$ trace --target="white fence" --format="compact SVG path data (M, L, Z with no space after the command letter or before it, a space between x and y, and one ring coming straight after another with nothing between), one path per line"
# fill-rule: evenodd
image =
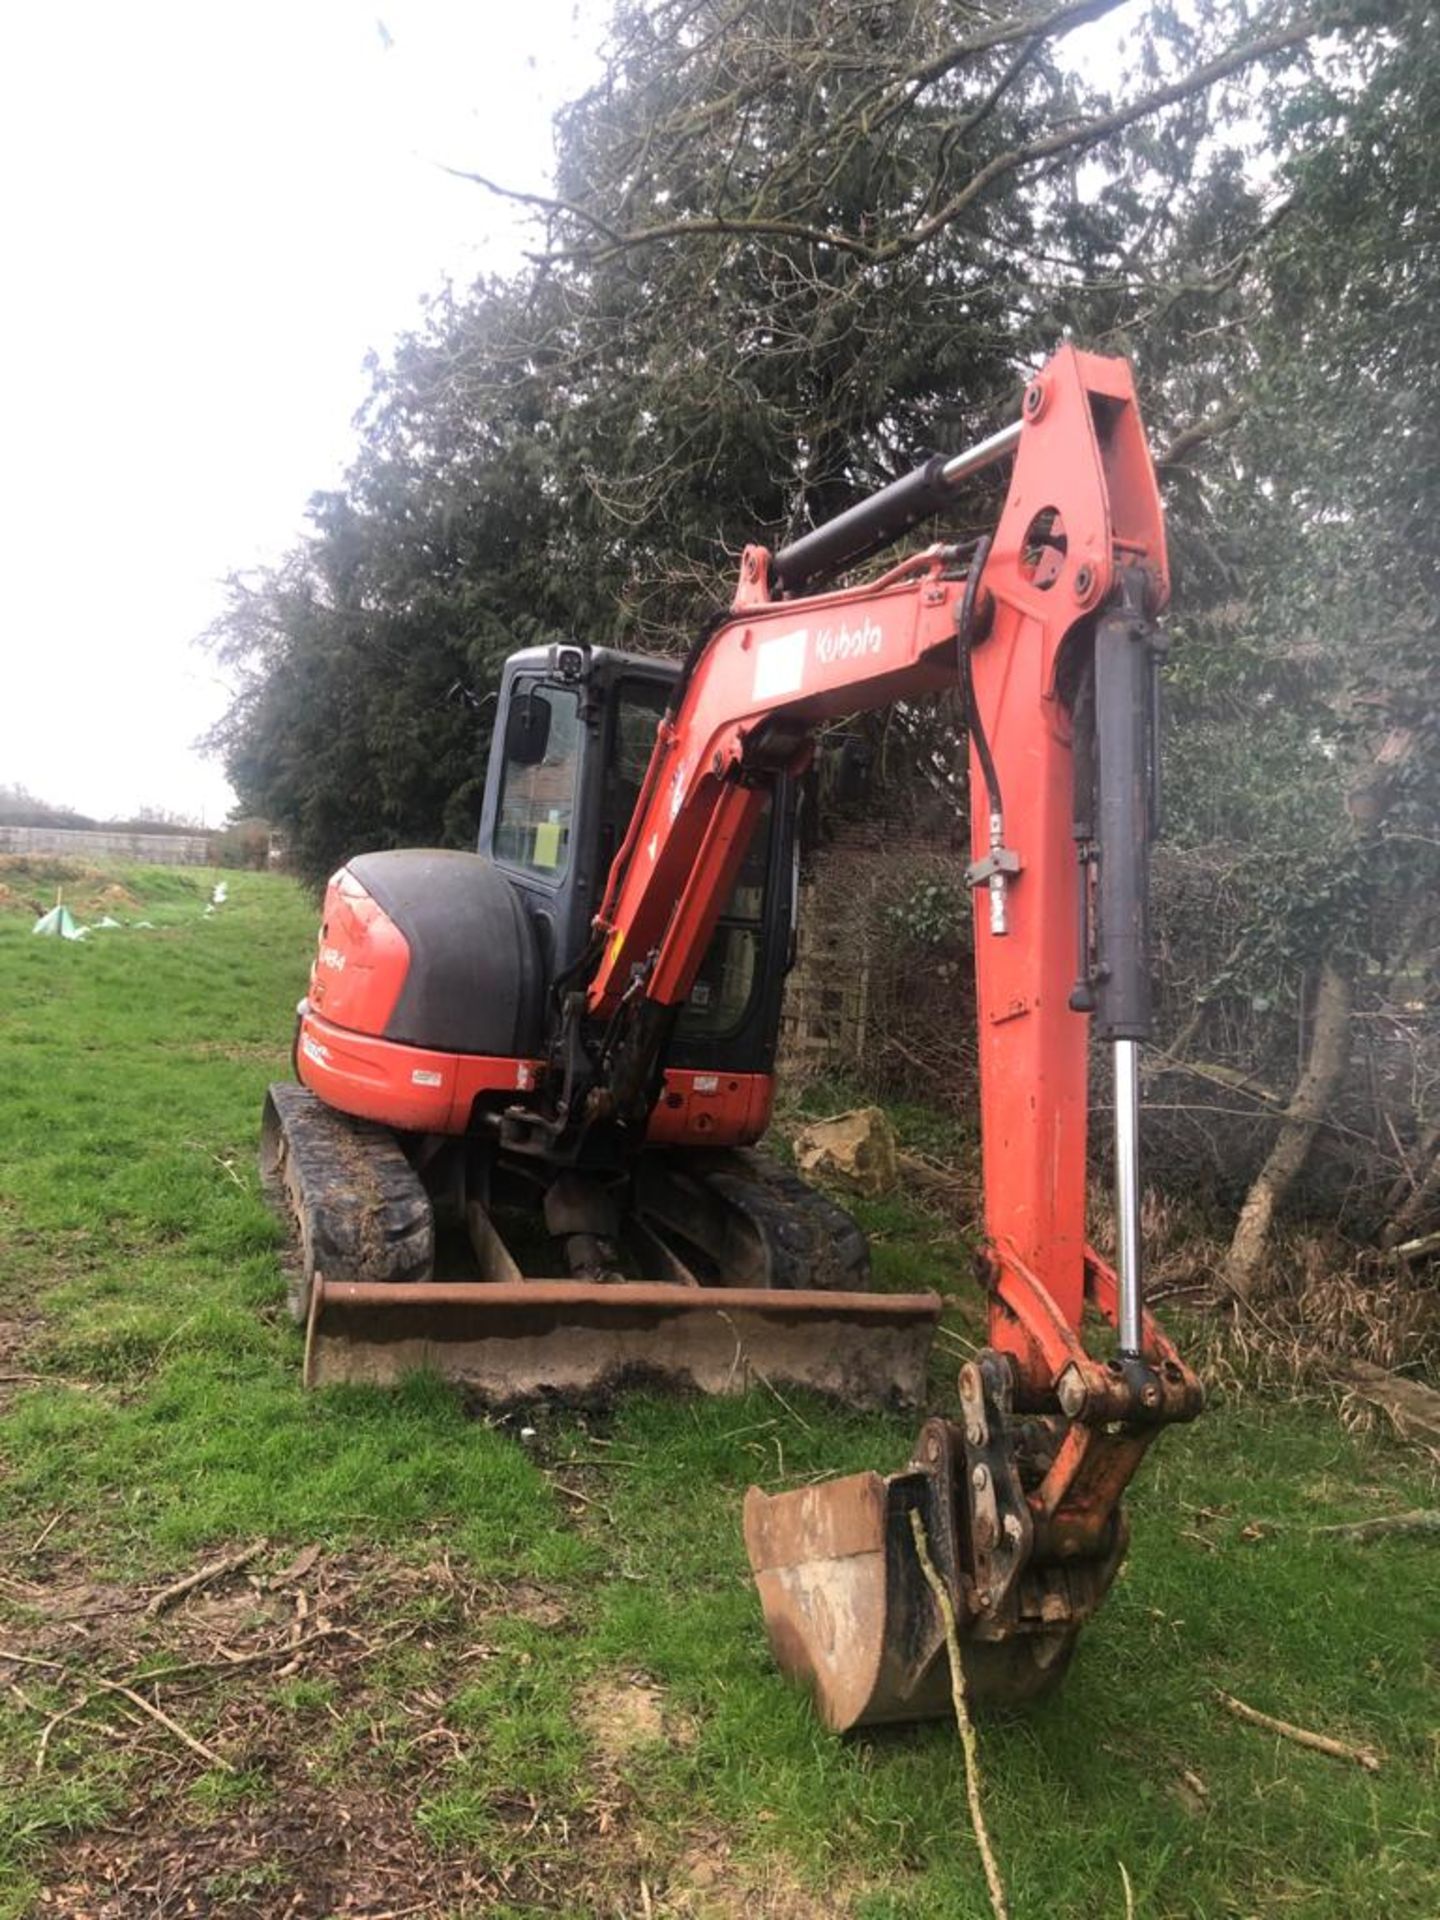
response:
M47 854L87 858L110 858L155 865L202 866L210 863L210 843L207 835L169 832L141 832L41 827L0 826L0 854L25 855Z

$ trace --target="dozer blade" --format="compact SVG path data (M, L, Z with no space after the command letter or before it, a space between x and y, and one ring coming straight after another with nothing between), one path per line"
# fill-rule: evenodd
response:
M905 1295L540 1279L426 1282L402 1285L334 1281L317 1276L311 1292L305 1381L318 1386L340 1381L389 1384L416 1370L432 1371L498 1406L548 1396L570 1401L604 1397L621 1388L656 1383L697 1389L708 1394L742 1393L759 1381L777 1388L808 1387L860 1408L914 1407L924 1396L927 1358L942 1304L935 1294Z
M1067 1666L1077 1630L1070 1621L1047 1630L1037 1622L1011 1632L973 1622L959 1565L951 1462L938 1460L932 1468L912 1468L887 1478L868 1472L771 1496L752 1486L744 1506L744 1535L774 1658L782 1671L810 1689L821 1721L832 1731L945 1717L953 1711L949 1663L941 1614L918 1559L910 1514L919 1511L932 1561L949 1592L959 1626L969 1703L980 1709L1016 1707L1057 1685Z

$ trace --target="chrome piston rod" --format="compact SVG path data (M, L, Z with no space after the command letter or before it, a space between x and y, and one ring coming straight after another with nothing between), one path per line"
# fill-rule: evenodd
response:
M1015 450L1021 435L1023 422L1018 420L986 439L947 460L942 470L943 481L949 486L957 486L965 479L997 462Z
M1141 1355L1143 1314L1140 1210L1138 1041L1119 1038L1113 1042L1115 1138L1115 1199L1118 1293L1118 1341L1121 1357L1132 1358Z

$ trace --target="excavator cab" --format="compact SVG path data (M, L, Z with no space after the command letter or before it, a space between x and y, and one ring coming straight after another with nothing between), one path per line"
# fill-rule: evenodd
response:
M503 872L523 902L536 934L543 976L552 983L583 959L602 890L636 809L655 744L657 728L670 704L680 670L675 662L609 649L566 645L527 649L509 658L503 671L478 837L478 852ZM772 1074L795 923L796 782L777 775L765 811L723 909L668 1049L669 1066L680 1074L744 1076L747 1114L769 1106L757 1083ZM660 1123L674 1137L684 1086L670 1086L660 1108ZM715 1113L696 1136L740 1145L734 1126Z

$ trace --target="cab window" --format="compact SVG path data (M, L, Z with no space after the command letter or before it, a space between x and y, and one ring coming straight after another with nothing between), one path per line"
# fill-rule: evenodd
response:
M768 796L744 860L677 1025L677 1036L683 1040L719 1039L735 1031L745 1020L760 977L767 874L770 849L771 802Z
M508 727L493 845L495 859L550 879L560 879L568 868L576 789L580 734L578 693L574 689L545 685L533 678L516 681L509 701L512 715L518 710L522 725Z

